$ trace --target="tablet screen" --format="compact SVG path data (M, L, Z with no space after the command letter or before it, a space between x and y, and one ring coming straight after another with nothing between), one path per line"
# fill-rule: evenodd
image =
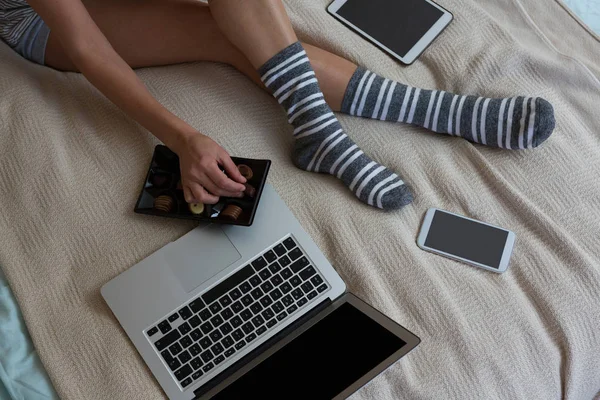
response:
M346 302L275 353L234 382L218 394L212 399L331 399L343 391L405 345L403 340L350 304Z
M424 0L348 0L336 13L363 31L403 58L443 15L442 11Z

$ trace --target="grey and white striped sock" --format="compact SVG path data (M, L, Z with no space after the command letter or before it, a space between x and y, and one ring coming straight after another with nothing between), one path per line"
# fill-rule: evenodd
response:
M268 61L258 70L263 83L287 112L289 123L294 126L295 148L293 158L295 165L307 171L327 173L337 177L349 187L362 202L384 209L397 209L411 202L413 198L407 186L397 174L372 160L348 137L325 100L306 54L300 43L296 42L283 50Z
M500 99L456 95L443 91L415 88L383 78L368 70L359 67L351 79L344 97L341 111L351 115L396 122L404 122L420 126L435 132L458 136L479 144L508 149L530 149L538 146L550 136L555 126L553 106L547 101L538 97L516 97Z

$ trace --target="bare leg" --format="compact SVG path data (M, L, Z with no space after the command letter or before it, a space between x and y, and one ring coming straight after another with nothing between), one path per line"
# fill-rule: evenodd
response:
M308 171L329 174L339 179L364 203L384 209L398 209L411 202L413 197L405 183L397 174L368 157L346 133L326 102L314 70L306 55L304 47L300 44L292 27L281 0L208 0L214 17L224 34L249 60L254 67L259 70L265 85L286 112L295 138L292 159L298 168ZM359 107L364 108L364 99Z
M254 67L258 68L281 50L298 40L281 0L255 0L251 1L229 0L210 0L209 4L215 20L227 38L246 55Z
M133 68L156 66L198 61L207 61L225 63L234 67L258 84L262 86L256 70L243 53L228 40L218 27L208 7L196 1L182 0L149 0L142 5L135 1L102 0L98 1L86 2L86 6L95 21L118 53ZM304 44L327 101L334 110L339 111L348 82L357 67L354 63L314 46ZM65 53L56 37L51 32L46 51L46 64L59 70L76 71L76 68Z

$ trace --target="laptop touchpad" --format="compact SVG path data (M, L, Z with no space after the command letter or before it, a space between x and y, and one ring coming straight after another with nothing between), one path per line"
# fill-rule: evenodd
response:
M175 242L166 249L165 257L171 269L177 277L185 291L189 292L241 258L240 254L219 226L215 225L209 225L201 229L195 229L185 236Z

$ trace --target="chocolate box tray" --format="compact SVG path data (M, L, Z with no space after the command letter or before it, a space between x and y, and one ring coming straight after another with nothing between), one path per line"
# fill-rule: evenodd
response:
M221 197L218 203L214 205L204 205L204 211L200 214L193 214L185 200L180 181L179 157L164 145L158 145L155 149L151 164L135 207L134 212L142 214L207 222L232 225L251 226L267 179L271 161L232 157L233 162L237 165L244 165L250 168L252 176L246 182L256 190L242 198L235 198Z

